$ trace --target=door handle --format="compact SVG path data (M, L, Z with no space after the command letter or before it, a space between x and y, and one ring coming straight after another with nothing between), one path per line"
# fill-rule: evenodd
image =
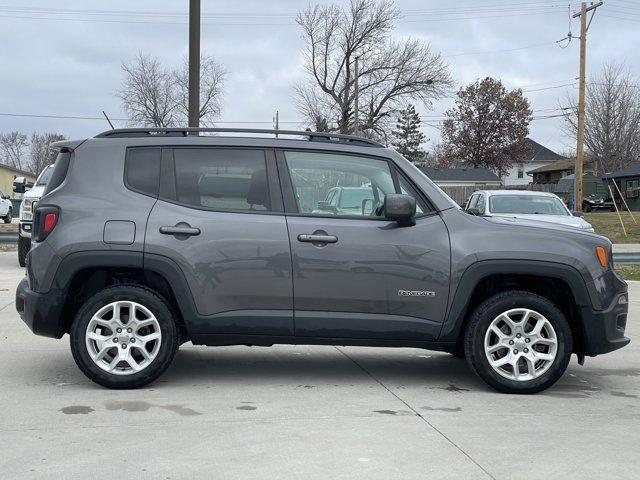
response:
M339 240L336 236L323 234L299 234L297 238L299 242L318 243L322 244L327 243L335 243Z
M188 226L175 225L177 226L161 226L159 230L161 234L173 235L190 236L198 236L201 232L201 229Z

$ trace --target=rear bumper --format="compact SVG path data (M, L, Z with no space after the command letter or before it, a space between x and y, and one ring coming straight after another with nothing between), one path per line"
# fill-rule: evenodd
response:
M588 307L582 307L582 318L583 354L590 356L594 356L610 352L623 347L630 343L630 339L625 336L625 330L627 321L628 309L628 294L626 290L617 294L607 309L600 311L595 311Z
M64 303L64 296L62 292L53 288L45 294L36 293L29 288L28 279L25 277L18 286L16 292L16 308L21 318L33 332L38 335L55 338L60 338L65 334L62 318L62 311Z

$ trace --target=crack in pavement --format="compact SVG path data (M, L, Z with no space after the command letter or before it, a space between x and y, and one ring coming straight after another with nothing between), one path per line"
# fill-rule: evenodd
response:
M455 448L460 452L485 473L490 478L493 480L498 480L493 475L469 454L458 445L457 444L422 415L411 405L385 385L382 381L377 378L368 370L349 355L338 347L334 345L334 348L352 362L367 375L402 403L424 422L428 425Z

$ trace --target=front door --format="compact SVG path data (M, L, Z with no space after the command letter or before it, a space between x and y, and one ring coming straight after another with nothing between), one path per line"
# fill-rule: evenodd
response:
M284 189L291 198L285 200L288 212L287 219L292 255L296 336L307 337L377 339L429 341L437 338L446 310L450 267L450 250L447 230L442 220L415 191L414 187L387 160L362 156L308 152L286 151L279 154L279 168L282 182L289 185ZM381 215L382 202L386 193L411 193L418 202L416 226L400 228L396 222L385 220Z
M290 247L273 152L256 149L239 149L204 147L177 147L163 150L160 195L148 219L145 243L145 263L153 256L167 259L178 264L188 285L196 311L194 318L185 319L190 325L190 332L198 334L270 335L293 335L293 321ZM178 298L178 303L189 302L191 298Z

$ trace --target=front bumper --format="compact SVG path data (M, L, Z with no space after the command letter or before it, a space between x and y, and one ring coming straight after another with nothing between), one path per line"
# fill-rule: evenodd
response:
M25 277L19 284L16 291L16 308L21 318L33 332L38 335L55 338L60 338L66 333L64 328L62 315L64 302L64 295L60 290L52 289L44 295L33 291L29 287L28 279Z
M625 288L625 291L618 293L614 298L609 307L601 311L595 311L590 307L582 306L582 320L583 354L590 356L594 356L610 352L623 347L630 343L630 339L624 336L626 326L628 311L628 293Z

